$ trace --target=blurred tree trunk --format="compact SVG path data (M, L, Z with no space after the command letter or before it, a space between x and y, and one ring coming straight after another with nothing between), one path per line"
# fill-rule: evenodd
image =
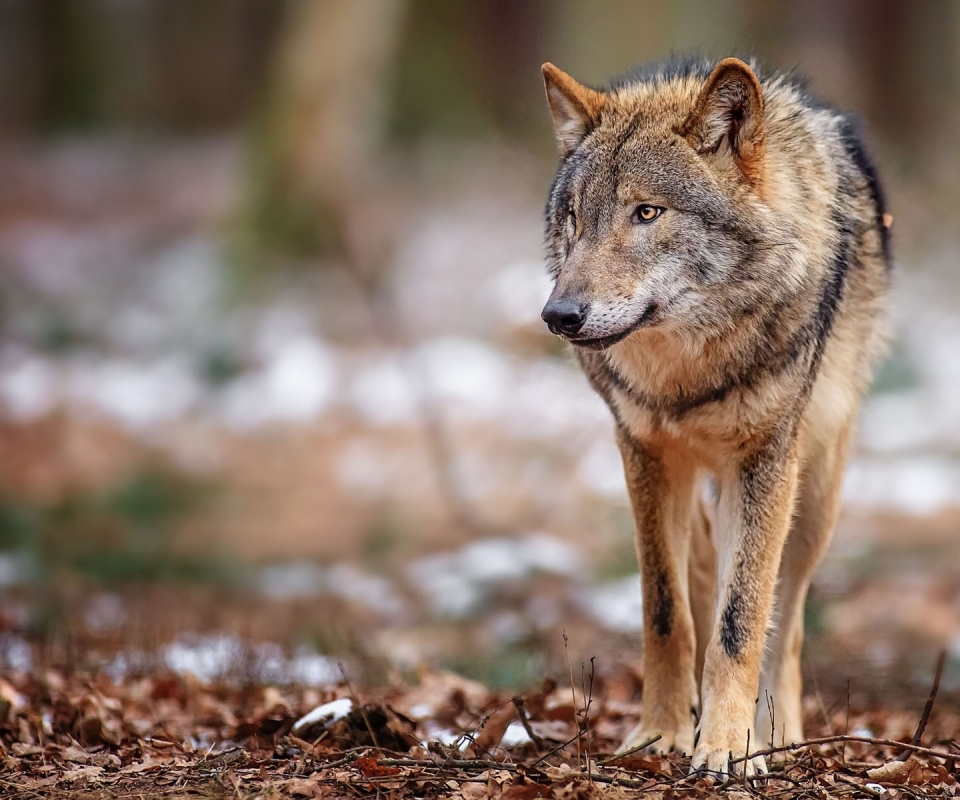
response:
M286 255L310 255L336 246L342 210L373 179L384 128L387 79L401 27L404 0L301 0L291 5L279 50L279 58L272 91L262 114L259 135L253 144L252 218L247 221L260 243Z

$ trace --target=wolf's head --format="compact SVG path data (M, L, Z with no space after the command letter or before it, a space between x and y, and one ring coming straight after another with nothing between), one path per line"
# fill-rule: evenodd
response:
M664 331L722 331L744 299L735 288L751 281L748 261L766 226L762 191L764 172L764 106L760 83L749 65L736 59L727 59L714 66L697 64L623 83L603 92L587 88L549 63L542 67L549 106L562 159L546 208L548 265L556 285L541 315L552 330L584 348L605 349L641 329L655 326Z

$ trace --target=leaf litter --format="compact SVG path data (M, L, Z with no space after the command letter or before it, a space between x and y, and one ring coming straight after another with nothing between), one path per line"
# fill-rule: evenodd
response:
M689 759L679 755L613 754L620 738L635 724L641 710L636 681L629 673L589 677L574 689L547 678L540 687L514 697L448 672L424 671L413 685L396 678L389 687L357 693L348 683L317 689L198 681L190 677L159 675L114 683L106 675L49 669L0 678L0 796L31 798L212 797L315 798L364 797L526 800L582 800L597 797L699 798L717 796L799 798L881 797L885 798L956 797L960 709L951 701L924 713L925 723L918 729L917 714L880 708L838 708L832 713L808 703L808 743L792 748L766 749L770 774L720 785L703 776L688 776Z

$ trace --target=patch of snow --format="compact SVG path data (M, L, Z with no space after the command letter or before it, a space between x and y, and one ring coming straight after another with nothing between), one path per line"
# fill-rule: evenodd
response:
M847 471L843 492L844 502L851 507L876 511L895 511L918 516L930 515L944 509L960 507L960 461L940 456L922 456L918 455L884 459L863 457L854 459Z
M326 579L326 589L330 593L382 615L394 617L402 616L406 610L404 601L395 590L390 581L380 576L369 574L347 564L339 564L329 569Z
M22 672L30 672L33 667L33 654L30 645L21 637L11 634L0 634L0 663L10 670Z
M584 568L583 553L571 544L551 536L540 533L533 533L519 540L520 550L522 557L533 570L560 575L572 576L578 574Z
M247 644L238 638L227 634L198 635L184 634L162 649L161 655L168 668L179 675L190 674L204 682L233 676L240 672L261 681L272 683L300 683L306 685L328 685L339 680L342 674L338 663L332 658L303 649L298 650L288 659L280 646L274 643Z
M476 586L465 580L459 570L459 560L455 555L442 554L417 560L408 565L407 572L413 586L424 595L435 614L456 619L468 616L479 607L485 594Z
M316 597L324 591L325 572L322 568L314 564L303 562L282 564L273 564L262 567L256 573L255 582L258 590L268 597L281 600Z
M69 393L73 400L84 407L113 418L133 429L149 427L178 418L191 409L200 398L200 388L187 360L178 356L170 356L151 362L140 362L128 359L113 359L89 362L77 361L72 364L69 373Z
M422 375L431 397L455 415L471 421L490 419L498 414L504 405L504 399L511 387L510 365L505 354L496 348L478 340L452 337L442 337L427 341L418 347L413 356L414 376Z
M236 669L237 665L243 663L244 648L239 640L234 637L223 634L203 636L185 634L162 649L163 659L169 669L179 675L191 674L200 681L208 682L221 677Z
M527 326L543 326L539 313L551 293L551 281L542 262L516 262L508 265L495 274L488 287L488 293L493 310L508 324L516 327Z
M320 416L327 408L335 397L339 369L335 351L318 339L305 335L285 341L282 346L278 345L263 368L239 378L225 388L220 401L221 416L229 426L242 431L277 422L308 422Z
M924 388L913 391L882 394L868 398L864 405L859 422L859 440L869 451L883 454L921 450L936 450L946 442L960 443L960 431L955 423L960 414L955 395L945 397L930 388Z
M515 540L503 538L487 538L472 542L464 547L458 555L458 565L462 578L480 585L491 585L519 581L531 572L530 566L523 557L522 544Z
M343 671L340 664L330 657L301 648L296 651L287 666L288 681L306 686L327 686L338 683L343 677Z
M326 594L331 594L383 615L393 617L402 616L406 610L406 604L386 578L368 573L348 564L341 564L325 569L310 563L295 562L287 564L274 564L263 567L258 571L255 580L258 589L267 596L278 599L308 598Z
M34 562L32 557L27 554L3 552L0 555L0 588L10 588L26 584L33 580L37 570L37 566Z
M439 726L435 723L428 721L424 723L424 737L422 741L422 745L426 751L429 749L428 742L435 742L448 747L457 747L461 751L465 749L465 745L470 744L469 740L464 740L463 734L454 731L449 728Z
M317 707L296 721L292 727L293 732L297 732L318 723L328 723L337 721L349 715L353 709L353 701L349 698L340 698Z
M626 499L626 488L621 457L616 445L612 440L598 439L587 451L581 460L578 469L578 477L589 489L598 495L608 498Z
M362 369L352 381L349 392L349 401L365 422L375 427L386 427L394 425L412 425L418 422L417 403L415 387L411 385L413 374L405 369L401 360L405 356L400 353L392 353Z
M435 708L431 704L425 703L417 703L409 709L409 716L415 720L427 719L433 716L435 712Z
M642 590L639 573L617 580L608 582L582 591L578 598L581 608L606 629L626 633L641 630L643 622L642 609Z
M507 727L499 743L502 748L510 748L529 743L532 741L529 735L523 725L520 721L513 721Z
M589 442L599 436L605 436L612 440L612 419L602 400L589 386L581 371L574 363L553 359L540 359L531 363L517 365L508 403L503 410L503 417L511 435L525 440L546 441L572 454L579 452Z
M0 364L0 395L10 415L17 421L29 421L45 415L53 408L58 399L58 371L49 359L38 356L26 355L15 360L12 364L4 363Z
M582 570L583 556L573 546L539 532L520 539L498 538L479 539L466 545L458 551L430 556L411 562L407 567L407 573L413 587L427 597L434 612L445 616L460 618L473 613L496 587L521 581L538 572L570 576L576 575Z

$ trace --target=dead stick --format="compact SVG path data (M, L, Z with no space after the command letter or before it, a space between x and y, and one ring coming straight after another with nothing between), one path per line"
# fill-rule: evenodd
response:
M383 756L383 752L378 742L372 726L367 715L366 710L360 702L358 697L354 691L346 673L344 666L342 662L337 662L343 680L351 696L352 701L360 713L361 717L370 736L374 747Z
M525 731L537 750L538 756L544 745L543 741L533 730L527 717L524 701L521 697L517 696L512 698L512 702L516 709L521 723Z
M578 726L578 731L575 736L560 744L549 751L534 762L528 766L535 767L537 766L551 756L560 751L575 741L577 741L582 734L582 730Z
M617 753L611 756L597 762L598 766L604 766L618 760L625 758L638 752L657 742L663 737L660 733L649 740L641 744L631 748L621 753Z
M743 757L732 759L730 763L738 763L757 756L765 756L782 752L790 752L809 747L835 743L856 742L896 748L902 748L909 751L943 759L950 757L948 753L910 744L883 739L846 735L836 735L773 748L753 753Z
M944 648L939 652L933 684L919 723L917 729L911 742L912 745L919 745L926 727L938 693L942 673L947 653ZM897 757L901 760L905 760L909 755L909 751L903 749Z
M565 629L561 632L564 644L564 648L569 675L571 693L575 722L577 722L577 735L576 739L577 745L577 758L578 766L582 767L582 756L581 743L582 727L577 719L578 713L573 676L568 647L568 638Z

